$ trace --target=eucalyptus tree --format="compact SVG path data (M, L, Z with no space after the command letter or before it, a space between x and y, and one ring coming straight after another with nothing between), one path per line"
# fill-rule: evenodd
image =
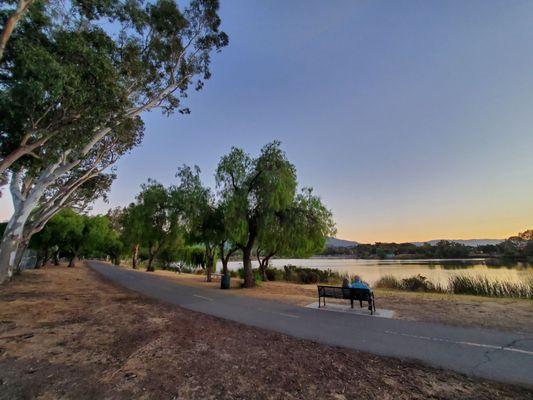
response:
M262 148L259 156L255 159L240 149L234 148L220 160L216 174L216 178L221 197L226 205L226 216L225 221L231 241L242 251L245 276L245 287L252 287L255 283L253 278L251 258L253 249L260 233L265 227L270 215L286 210L292 204L295 194L297 184L295 167L289 162L278 141L274 141Z
M328 236L333 236L336 231L331 211L324 205L319 197L313 194L311 188L304 188L295 198L292 204L284 210L271 213L264 218L264 227L259 232L256 249L256 255L263 280L267 280L266 270L271 258L275 256L306 258L323 250Z
M0 24L1 28L0 32L0 60L2 59L7 44L16 26L20 20L29 9L31 5L36 1L34 0L17 0L13 1L5 1L4 5L0 10Z
M42 230L36 234L32 236L29 247L37 251L37 258L36 269L45 266L48 261L53 255L53 253L59 251L59 246L64 233L62 229L62 225L59 223L61 218L61 213L58 213L52 218L50 220Z
M97 0L79 0L70 2L56 2L49 12L42 1L32 6L31 18L24 20L6 51L6 56L1 65L3 94L2 112L11 117L2 131L7 145L2 147L1 173L23 156L41 154L43 145L59 135L65 136L65 129L73 125L84 125L87 142L97 141L116 126L158 106L169 114L176 110L186 114L190 111L181 102L192 83L198 91L203 87L203 80L209 78L210 51L220 49L228 43L227 35L219 30L220 20L217 14L218 0L194 0L181 12L174 0L161 0L143 5L143 1L134 2L130 1L104 2ZM87 52L96 42L105 47L108 60ZM100 21L104 18L110 19L113 27L104 32ZM119 33L114 33L117 24Z
M190 112L181 102L192 84L198 91L209 76L210 52L219 50L227 44L227 36L219 30L218 0L193 0L182 12L174 0L161 0L145 4L128 1L106 2L85 0L61 3L66 10L52 14L42 13L26 24L22 23L12 36L0 66L0 84L4 90L0 94L0 133L2 137L0 172L8 170L12 173L10 189L14 202L14 213L8 224L0 246L0 282L10 276L19 245L24 239L25 232L34 232L26 227L29 218L38 213L33 225L40 226L61 209L79 187L98 177L122 155L138 144L142 138L143 126L140 114L160 107L166 114ZM109 18L118 29L118 34L114 34L115 27L106 32L98 22L102 18Z
M18 235L4 235L0 250L0 256L5 255L2 251L6 246L14 245L16 257L16 261L29 242L32 235L40 231L52 216L62 209L69 207L82 211L88 209L90 204L99 197L105 197L115 177L115 173L105 173L106 169L115 162L122 153L128 150L127 146L122 148L115 142L109 148L103 141L93 153L75 168L64 174L50 185L43 191L36 207L32 209L25 207L36 192L31 190L31 182L21 177L21 172L15 173L11 179L11 191L15 212L14 216L20 216L16 219L12 217L8 224L8 228L14 228L13 231L18 231ZM125 132L129 139L135 140L135 132ZM23 219L24 224L20 223L21 219Z
M2 87L0 98L0 131L2 135L0 173L12 168L28 167L28 156L41 160L37 166L54 157L55 153L67 150L73 141L81 146L90 139L91 131L106 122L108 113L118 113L128 106L125 94L119 83L120 75L115 57L118 49L113 38L100 28L89 23L80 30L79 25L85 17L78 12L76 6L64 11L69 17L53 17L62 13L49 11L42 2L38 2L21 24L6 50L5 56L0 65L0 83Z

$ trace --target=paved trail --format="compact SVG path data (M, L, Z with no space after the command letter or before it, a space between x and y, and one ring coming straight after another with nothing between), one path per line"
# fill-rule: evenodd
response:
M193 310L249 325L276 331L300 338L307 339L330 345L345 347L377 354L421 361L433 366L505 382L533 385L533 334L501 332L492 330L456 327L437 324L416 322L340 313L299 307L276 302L231 295L223 292L181 285L159 276L112 266L105 263L90 261L88 265L108 279L147 296Z

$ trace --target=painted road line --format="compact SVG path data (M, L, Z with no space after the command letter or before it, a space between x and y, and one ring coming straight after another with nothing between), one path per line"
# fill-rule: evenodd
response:
M530 351L516 348L494 345L473 342L461 341L456 341L448 339L433 337L415 335L386 330L385 333L420 339L422 340L437 341L460 345L485 348L495 350L501 350L515 352L528 355L533 356L533 351Z
M203 296L195 294L193 294L193 296L199 298L209 301L214 301L212 300L214 299L210 298Z
M256 309L261 312L263 312L276 315L280 315L285 317L294 318L300 318L300 316L293 314L285 313L281 312L277 312L263 309L261 308Z
M529 351L521 349L514 348L508 347L504 347L503 350L515 352L521 353L533 356L533 351Z
M293 318L301 318L297 315L290 314L284 313L275 313L277 314L288 317Z

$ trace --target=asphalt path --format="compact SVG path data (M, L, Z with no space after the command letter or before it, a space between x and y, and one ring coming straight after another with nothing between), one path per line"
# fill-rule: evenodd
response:
M158 275L121 268L97 261L88 261L89 266L109 280L149 297L203 313L253 326L283 333L295 337L335 346L339 346L386 356L419 361L432 366L499 381L524 385L533 387L533 335L519 332L503 332L485 329L467 328L343 313L293 306L279 302L232 295L223 292L182 285Z

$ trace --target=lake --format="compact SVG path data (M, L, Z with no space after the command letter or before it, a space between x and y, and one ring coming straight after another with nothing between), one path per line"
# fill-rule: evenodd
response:
M378 260L356 259L324 258L311 258L309 259L277 259L271 260L271 266L282 269L286 265L323 269L328 269L351 275L358 274L365 281L372 285L384 275L392 275L400 279L420 274L432 282L446 286L451 276L462 275L484 276L490 279L505 280L515 282L523 282L533 279L533 263L520 263L491 265L492 262L488 262L483 259L431 260ZM242 267L242 262L235 261L228 264L231 271ZM221 267L220 261L217 266L218 271ZM257 267L258 263L254 261L253 266Z

